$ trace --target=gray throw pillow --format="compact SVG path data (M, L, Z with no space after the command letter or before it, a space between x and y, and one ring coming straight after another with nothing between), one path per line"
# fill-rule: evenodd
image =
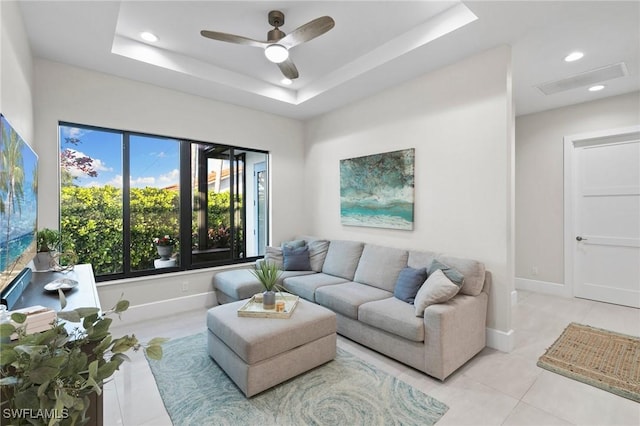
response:
M282 248L284 260L284 271L310 271L311 269L308 246L293 248L287 245Z
M409 267L405 267L399 273L394 290L394 296L398 299L408 303L413 304L417 293L420 288L424 283L427 278L427 273L426 268L417 269Z
M415 298L414 304L416 317L423 317L425 309L432 304L445 303L456 295L460 291L460 286L452 282L444 273L440 268L431 274L419 290Z
M306 245L306 241L301 239L300 240L296 240L286 241L282 242L281 247L283 248L286 246L292 248L300 248L305 246Z
M434 259L431 263L427 268L427 272L429 276L433 274L436 270L441 270L447 278L460 287L463 285L464 277L460 272L439 261Z
M283 261L284 263L283 253L282 249L278 247L267 246L265 249L264 261L268 262L275 263L279 270L283 270Z

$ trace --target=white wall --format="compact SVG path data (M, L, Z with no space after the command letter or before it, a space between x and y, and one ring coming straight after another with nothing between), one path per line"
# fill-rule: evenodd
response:
M189 138L199 141L221 143L270 151L271 163L272 239L278 241L306 231L306 221L302 214L302 205L299 195L305 193L304 182L299 178L304 170L303 125L298 121L121 78L41 59L35 59L35 134L36 146L41 158L39 215L41 227L58 227L59 186L58 181L58 122L62 121L176 137ZM99 287L102 304L110 307L123 292L133 305L137 305L210 291L212 271L204 271L104 284ZM187 292L181 289L185 281L188 287Z
M34 134L32 92L33 66L31 52L23 22L17 3L12 1L0 1L0 111L25 141L34 147Z
M564 201L563 140L564 136L594 131L623 127L640 124L640 91L562 108L516 117L516 274L518 287L567 295L564 276Z
M513 288L512 195L513 120L510 77L510 48L500 47L475 56L310 121L306 130L305 177L307 216L311 223L310 233L330 238L357 240L402 248L432 250L483 261L493 274L494 282L490 297L489 327L508 334L511 330L510 295ZM415 147L415 186L414 231L404 231L342 226L340 222L339 160L354 157L397 150Z

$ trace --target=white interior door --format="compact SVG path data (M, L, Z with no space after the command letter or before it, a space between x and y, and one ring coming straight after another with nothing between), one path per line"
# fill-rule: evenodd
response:
M574 296L640 308L640 142L637 131L623 135L612 135L608 137L574 141L574 210L573 268Z

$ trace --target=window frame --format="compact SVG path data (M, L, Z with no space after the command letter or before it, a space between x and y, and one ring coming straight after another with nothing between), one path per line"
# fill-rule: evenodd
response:
M143 132L114 129L59 120L57 132L60 139L61 127L72 127L103 132L116 133L122 135L122 250L123 254L122 265L123 272L110 274L96 274L95 278L97 282L104 282L184 271L194 270L252 262L265 256L263 255L247 256L246 225L247 192L246 187L246 152L264 155L267 177L267 187L270 174L270 151L211 142L199 141L188 138L179 138ZM158 268L132 271L131 266L131 175L130 147L131 136L175 140L179 145L179 229L179 237L181 242L188 242L186 251L181 245L178 265L174 267ZM192 149L194 145L206 145L229 152L228 158L230 170L230 204L229 208L231 235L230 259L194 262L191 245L193 208L192 199L195 189L192 185ZM245 257L238 258L233 242L237 200L236 185L237 176L235 155L243 156L243 170L241 175L243 188L241 202L244 207L241 211L244 232L243 241ZM61 163L59 153L57 159L59 180L58 185L60 195L62 194ZM268 199L270 191L266 191L266 223L269 223L270 212ZM60 196L58 208L58 223L61 230L62 215L61 200ZM269 239L270 229L266 226L266 243ZM61 152L61 139L57 151Z

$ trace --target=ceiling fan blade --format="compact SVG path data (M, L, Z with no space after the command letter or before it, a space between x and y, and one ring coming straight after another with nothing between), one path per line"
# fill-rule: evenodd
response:
M205 30L203 30L199 33L204 37L219 41L228 42L237 44L246 45L257 47L264 48L271 43L251 39L249 38L231 34Z
M297 69L290 57L283 62L277 64L284 76L292 80L293 80L299 77L299 74Z
M277 42L288 49L300 44L311 40L325 33L334 27L335 22L330 16L324 16L313 20L297 28Z

